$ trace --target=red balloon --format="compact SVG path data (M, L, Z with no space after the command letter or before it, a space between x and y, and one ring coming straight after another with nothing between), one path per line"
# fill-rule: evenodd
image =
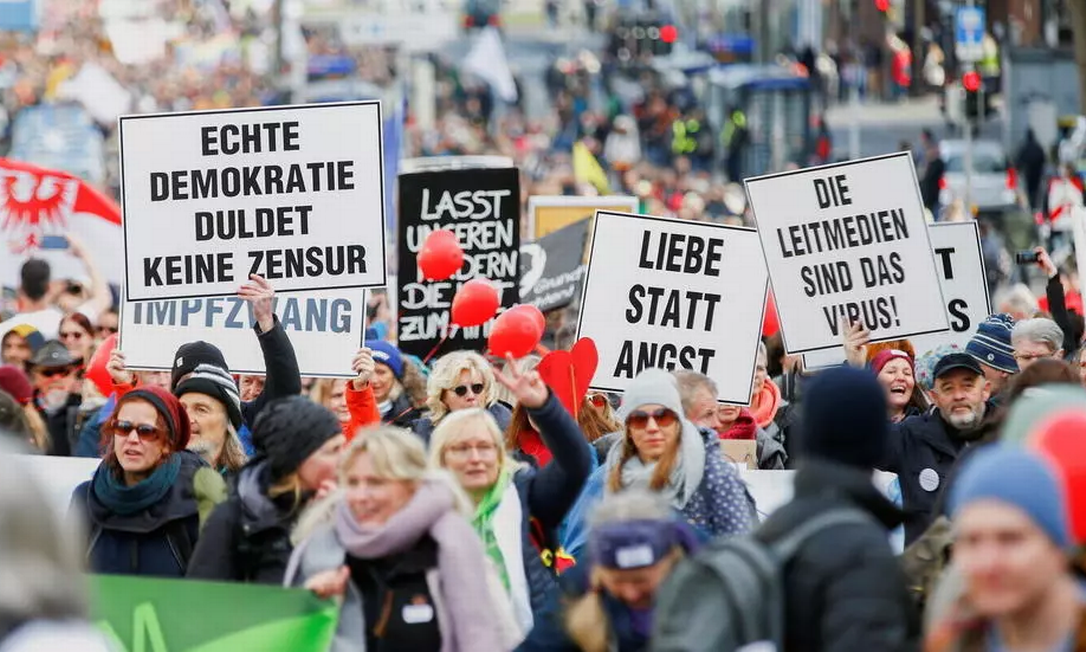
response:
M540 340L546 328L546 320L539 308L531 304L518 304L505 312L516 312L528 315L534 320L538 327L540 334Z
M780 331L779 320L773 295L771 291L767 298L763 317L762 334L763 337L771 337Z
M448 279L461 269L463 262L463 252L454 233L445 229L431 231L426 238L417 256L417 262L424 279L440 281Z
M451 309L452 323L463 327L478 326L483 324L493 317L501 303L498 292L492 284L486 279L472 279L463 285L454 296Z
M534 317L527 311L513 309L502 313L495 321L491 328L488 343L490 353L504 358L510 355L514 358L521 358L534 350L541 338L543 333Z
M1052 464L1062 482L1074 541L1078 544L1086 542L1086 458L1083 454L1086 450L1086 411L1079 409L1068 409L1057 412L1035 427L1027 440L1027 446L1038 452Z
M111 354L117 344L118 334L114 333L107 337L97 348L86 367L84 377L92 382L103 396L108 397L113 391L111 378L106 368Z

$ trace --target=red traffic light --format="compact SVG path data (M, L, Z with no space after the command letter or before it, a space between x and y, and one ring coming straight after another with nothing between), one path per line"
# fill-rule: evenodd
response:
M661 40L665 43L670 44L676 42L678 34L677 29L674 25L663 25L659 30Z
M975 71L968 71L962 75L962 85L965 90L969 92L975 92L980 89L982 81L980 74Z
M884 13L888 13L890 6L890 0L875 0L875 5L878 11Z

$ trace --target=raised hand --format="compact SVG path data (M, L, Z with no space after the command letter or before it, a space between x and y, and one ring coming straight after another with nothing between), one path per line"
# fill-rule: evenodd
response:
M843 346L845 351L847 361L849 365L862 368L867 364L867 345L870 341L871 335L870 331L860 322L856 322L849 325L847 329L842 329Z
M253 274L248 282L244 283L238 290L238 296L251 304L253 315L262 334L274 328L274 290L268 281L259 275Z
M346 566L342 566L337 569L325 571L314 575L306 581L304 587L323 599L335 598L345 596L347 582L350 576L350 569Z
M371 350L365 347L361 347L356 353L352 361L352 369L358 376L352 380L353 387L357 390L366 386L370 381L375 369L375 363L373 359Z
M541 408L546 402L549 395L549 389L537 372L533 370L521 374L516 366L513 358L510 354L507 358L508 362L505 373L495 368L494 371L496 380L508 389L516 398L519 404L527 408L536 409Z
M110 352L110 356L106 366L106 369L114 383L120 385L129 385L134 383L134 375L126 369L126 358L124 353L119 349L115 349Z

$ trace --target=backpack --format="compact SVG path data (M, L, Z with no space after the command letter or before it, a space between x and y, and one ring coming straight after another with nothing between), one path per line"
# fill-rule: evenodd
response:
M856 508L835 507L804 521L779 540L767 543L752 535L716 540L677 565L658 593L654 615L655 624L651 648L652 652L729 652L742 649L769 652L783 650L785 626L784 567L811 537L835 526L873 523L870 516Z

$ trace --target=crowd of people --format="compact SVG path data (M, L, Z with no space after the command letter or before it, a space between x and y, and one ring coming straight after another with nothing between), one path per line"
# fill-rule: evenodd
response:
M265 356L266 376L231 374L227 353L201 340L180 346L170 372L129 371L122 349L109 352L106 385L85 378L89 362L117 329L114 307L92 287L76 298L52 280L48 264L36 259L23 264L18 313L1 324L0 426L23 452L100 458L97 472L73 491L69 514L87 570L98 573L296 586L339 600L340 616L333 649L494 650L725 649L746 635L704 610L738 598L684 565L709 563L739 543L773 547L795 539L802 524L826 513L828 526L806 534L779 572L784 583L784 650L919 649L926 607L928 644L940 649L980 637L991 650L1076 649L1032 645L1070 640L1080 625L1070 518L1079 497L1067 490L1075 460L1046 454L1043 443L1080 430L1056 428L1044 420L1061 409L1086 420L1086 356L1076 301L1045 250L1038 249L1038 269L1049 277L1043 311L1025 287L1001 300L999 311L978 326L968 346L917 352L908 341L874 343L859 324L843 334L847 365L811 373L784 352L777 334L760 345L750 408L718 405L714 380L690 370L645 369L621 397L591 391L571 411L537 373L538 356L495 361L471 351L452 351L427 365L399 350L377 294L369 339L352 360L353 380L303 379L288 336L272 310L274 290L259 276L239 287L238 296L252 305L253 331ZM728 440L753 440L760 469L797 469L793 501L767 515L722 446ZM875 469L897 474L889 490L880 492L870 478ZM904 526L904 552L896 559L890 532Z

